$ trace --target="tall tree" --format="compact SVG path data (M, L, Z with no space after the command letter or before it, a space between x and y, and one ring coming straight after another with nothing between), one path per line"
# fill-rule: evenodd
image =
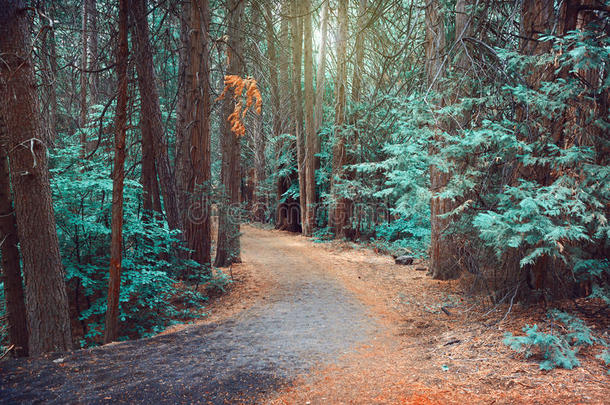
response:
M318 59L316 77L316 84L314 121L315 131L317 133L321 126L323 119L323 115L324 107L323 103L324 99L326 65L327 43L328 19L328 0L325 0L323 6L321 28L321 37L320 50L318 55ZM316 143L315 148L315 154L320 153L320 136L315 138ZM316 157L316 167L320 166L319 165L318 159Z
M305 135L303 125L303 94L301 82L302 78L303 35L303 4L301 0L291 0L291 31L292 53L292 102L295 124L296 139L297 159L297 167L299 191L299 200L301 227L303 227L306 219L306 206L307 202L306 191L306 168Z
M295 144L287 139L283 139L276 143L276 158L280 163L277 169L278 174L277 179L276 197L278 202L276 213L276 228L297 233L300 229L300 207L297 201L291 196L284 196L294 181L298 181L298 173L290 171L291 163L294 159ZM289 20L286 16L290 15L291 0L282 0L280 15L283 16L280 23L278 55L279 83L280 114L283 119L281 127L281 133L295 133L295 123L292 105L293 99L292 84L290 79L291 61L289 26Z
M303 234L310 237L314 232L316 208L315 157L316 136L314 117L314 106L313 71L313 57L312 44L313 40L312 19L312 9L310 0L305 0L302 2L304 25L304 81L305 113L305 154L304 159L305 163L303 168L305 172L305 212L302 230Z
M214 265L218 267L225 267L240 260L239 221L239 192L241 180L240 169L240 138L232 131L228 121L229 115L234 111L235 102L228 94L223 101L221 111L221 148L222 152L221 173L222 192L224 196L219 208L217 250ZM244 73L244 65L242 51L243 40L241 24L245 1L241 0L227 0L227 26L227 44L228 66L225 75L236 75L242 77Z
M183 230L178 205L174 174L171 169L167 150L167 146L154 69L153 55L148 24L146 0L133 0L131 7L133 17L136 48L136 66L141 102L141 123L143 141L153 142L146 148L154 150L154 165L150 172L151 187L157 183L157 174L161 188L168 226L173 230Z
M29 351L31 355L38 355L45 352L69 350L72 346L67 296L51 197L47 152L41 129L33 66L30 54L30 22L25 1L0 0L0 51L3 61L0 65L0 93L4 95L1 101L0 113L4 118L8 136L7 149L9 153L11 182L13 186L17 227L23 263L23 271L25 279L26 306L29 336Z
M129 7L128 0L119 0L119 26L117 48L117 61L116 65L117 77L117 102L115 120L114 162L113 181L111 235L109 281L105 327L104 343L108 343L117 340L119 336L119 304L122 261L123 229L123 193L125 174L124 166L126 153L125 144L127 117L127 89L128 83L127 76L128 54L128 13Z
M10 344L15 345L15 353L19 356L28 356L28 338L25 302L18 244L17 230L10 185L6 143L6 134L2 116L0 116L0 239L4 293L6 305L9 340Z
M263 16L265 21L267 50L267 55L269 67L269 82L271 97L270 97L272 121L272 139L278 140L282 132L281 103L280 88L278 66L278 59L277 55L275 30L273 20L272 6L270 3L265 5ZM259 218L264 214L264 210L262 213L256 213ZM280 175L277 182L281 181ZM258 207L256 211L262 211ZM262 157L264 160L264 151Z
M81 159L84 159L88 151L87 142L88 142L85 127L87 123L88 107L87 100L88 78L87 74L88 64L88 37L87 33L88 19L88 6L89 0L82 1L81 12L81 55L80 78L80 113L79 124L81 148Z
M182 187L186 194L185 219L185 231L187 244L192 253L192 259L204 266L209 266L211 262L211 238L209 197L211 174L210 147L210 117L211 105L209 75L209 24L210 18L208 0L197 0L190 3L189 57L190 63L187 69L186 80L188 103L186 112L189 122L189 126L184 134L187 138L182 140L182 158L186 160L181 164L182 170Z
M447 218L443 218L439 216L448 212L452 209L450 200L440 198L437 194L443 191L449 180L449 174L440 170L433 164L430 168L430 186L432 195L430 200L431 222L430 272L434 278L447 278L453 271L455 263L448 249L443 249L443 244L448 242L443 240L443 233L451 221ZM437 95L441 90L441 82L445 71L446 33L444 16L441 12L441 8L438 0L433 0L428 3L425 10L426 34L426 73L429 91ZM445 127L443 123L436 121L434 125L434 144L438 144L443 140L442 133ZM442 107L445 103L442 96L438 96L437 107ZM433 146L430 150L431 154L437 153L437 149Z
M347 65L346 45L348 32L348 0L340 0L338 7L338 16L339 30L337 40L337 70L335 82L335 139L333 147L331 191L332 205L329 219L333 230L336 236L341 237L345 236L349 218L349 214L348 210L349 200L344 197L342 188L343 184L344 166L347 162L346 147L346 140L343 127L345 119L346 97Z
M98 51L98 21L97 0L85 0L87 4L87 9L86 13L88 18L87 31L88 48L89 54L88 73L90 78L89 82L90 96L90 100L91 104L99 104L99 75L96 71L98 67L98 60L99 56Z

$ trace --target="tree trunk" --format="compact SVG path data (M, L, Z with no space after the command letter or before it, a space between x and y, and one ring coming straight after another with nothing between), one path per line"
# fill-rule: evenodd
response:
M292 85L289 72L291 67L290 56L290 42L288 26L288 19L284 17L281 21L279 37L279 74L280 78L279 91L281 117L286 117L281 126L280 133L289 133L295 131L292 108ZM276 228L280 230L284 230L292 232L300 232L300 208L298 202L291 197L288 197L285 202L281 202L283 194L287 192L293 182L298 180L298 173L287 175L279 174L277 180L276 194L278 203L276 211ZM294 143L284 140L277 143L276 148L278 161L283 157L280 154L287 150L288 158L284 157L283 160L292 161L295 147ZM284 16L290 13L290 0L283 0L281 7L281 15ZM283 163L277 168L278 174L286 170L289 164ZM286 106L291 106L289 112Z
M280 87L278 69L278 61L275 40L275 30L273 24L273 18L271 4L266 4L264 14L266 28L267 50L267 56L269 60L269 78L271 93L271 111L273 123L272 126L272 138L277 141L282 132L281 106ZM260 218L264 215L264 211L260 213L261 209L257 208L256 216ZM266 200L261 202L266 203ZM277 177L279 181L280 176ZM264 150L263 157L264 159ZM279 203L279 195L278 200Z
M444 239L443 234L450 223L450 219L438 217L452 210L454 206L450 200L440 198L435 195L443 191L449 180L449 174L442 172L435 166L430 166L430 185L432 196L430 201L431 217L431 239L430 262L430 273L434 279L447 279L452 278L458 273L450 249L449 242ZM426 73L429 91L436 92L441 91L440 82L444 76L445 66L445 54L446 48L444 16L439 12L440 6L438 0L433 0L426 6ZM444 138L441 133L447 128L443 122L435 122L435 134L434 138L435 144L442 144ZM439 108L445 105L445 100L441 97L435 106ZM431 147L430 153L435 154L439 152Z
M345 237L345 233L349 218L349 212L348 210L349 200L343 197L341 187L342 187L343 167L347 162L346 149L346 141L344 132L342 127L345 119L346 97L347 66L346 47L348 24L348 0L339 0L338 9L339 31L337 41L337 74L335 86L335 143L333 147L332 170L331 190L332 202L333 205L329 216L330 226L334 233L338 237Z
M146 0L133 0L131 10L133 15L136 47L136 67L141 100L141 124L143 135L143 140L153 141L151 146L154 153L154 165L156 169L156 175L153 171L155 184L158 176L168 225L171 230L182 230L182 225L178 207L177 195L174 176L170 166L158 93L155 78L153 55L149 35ZM149 132L145 136L144 132Z
M88 151L87 142L87 135L85 131L85 127L87 123L88 108L87 103L87 93L88 83L87 79L88 59L88 50L87 27L88 17L87 13L88 9L88 0L82 1L81 30L81 44L80 89L80 109L79 128L80 132L81 154L80 156L83 160L86 156Z
M6 305L9 339L10 344L15 346L15 353L19 356L28 356L28 337L26 311L18 245L17 231L9 178L9 172L6 149L6 135L3 120L0 115L0 238L4 292Z
M119 302L122 265L123 223L123 192L125 173L124 167L126 151L125 144L127 117L127 86L128 42L127 36L128 24L128 0L119 0L119 27L117 62L117 79L118 83L117 92L117 101L115 123L115 147L113 181L112 213L109 282L104 342L109 343L117 340L119 336Z
M184 134L182 153L185 153L183 165L182 182L186 193L185 206L185 234L188 247L192 250L191 258L208 270L211 262L211 237L209 200L211 175L210 150L210 113L211 109L209 75L209 57L208 34L210 18L208 0L192 1L190 6L189 55L190 63L187 68L188 72L186 76L187 95L189 101L186 115L189 125Z
M304 236L311 236L314 232L316 208L315 157L316 134L315 130L313 104L314 100L313 79L313 62L312 47L313 35L312 31L311 0L303 0L304 22L304 74L305 90L304 94L305 98L305 129L306 143L304 160L305 180L305 214L302 228Z
M232 132L227 119L234 109L235 104L231 96L227 94L223 101L221 112L221 147L222 151L221 176L224 197L219 206L219 216L217 246L215 261L215 267L225 267L240 260L239 221L239 192L241 180L240 167L240 138ZM227 27L229 65L226 74L243 77L244 69L242 50L243 43L241 22L245 3L243 0L228 0L228 29Z
M3 61L0 68L0 94L4 95L0 114L4 117L8 136L8 144L18 235L22 255L25 280L26 303L29 337L29 353L35 356L45 352L68 350L72 347L68 303L51 196L46 146L42 140L33 67L30 56L31 46L28 39L30 31L28 16L23 1L0 0L0 51Z
M326 61L327 47L328 15L328 1L325 1L322 12L321 37L320 51L318 61L316 77L315 109L314 114L314 131L316 134L314 148L314 155L321 153L321 139L317 134L321 126L323 121L325 82ZM319 169L320 165L320 161L319 157L315 156L315 168Z
M89 74L90 102L95 105L99 103L99 74L93 71L98 68L98 40L97 23L98 15L96 3L97 0L86 0L87 5L88 27L87 37L89 42Z
M550 32L555 22L554 9L554 0L524 0L522 4L521 17L521 31L520 52L526 56L540 55L550 52L553 47L550 41L540 41L540 36ZM555 266L554 260L546 255L542 255L530 268L533 283L528 283L535 289L540 291L544 288L545 280ZM546 165L534 165L525 167L520 165L516 171L516 176L532 181L536 181L541 187L546 186L552 183L550 166ZM548 63L543 65L538 64L530 66L529 73L524 79L530 89L538 90L543 82L553 80L555 67ZM525 107L520 107L517 111L517 122L524 122L538 120L543 122L544 128L548 128L553 135L561 134L561 130L557 131L553 122L547 118L539 116ZM534 142L541 136L536 125L529 125L527 134L521 140L528 142ZM568 0L567 5L574 2ZM521 273L520 269L516 269L517 273ZM559 139L555 139L558 143Z
M189 28L191 15L190 6L190 2L182 2L181 6L182 8L180 15L181 20L180 39L178 80L177 109L176 114L177 114L175 131L176 135L175 156L175 169L177 185L179 208L185 228L188 222L187 212L188 200L188 186L190 182L191 175L190 154L190 133L188 130L190 108L194 105L192 99L197 91L190 88L193 81L190 64L190 55L191 49Z
M292 18L291 23L292 49L292 82L293 88L292 101L296 126L297 167L298 176L300 216L301 227L304 227L307 200L306 191L306 166L305 135L303 125L303 95L301 83L302 70L303 38L303 7L302 0L292 0L291 5Z

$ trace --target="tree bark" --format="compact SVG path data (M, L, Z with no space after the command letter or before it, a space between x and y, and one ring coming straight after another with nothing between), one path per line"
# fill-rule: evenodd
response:
M185 171L182 175L183 186L186 194L185 205L185 234L188 247L192 251L191 258L201 265L208 271L211 261L211 235L209 198L211 174L210 151L210 117L211 105L209 77L209 57L208 34L210 18L208 0L197 0L191 2L190 8L189 53L190 64L187 68L186 82L187 94L189 102L187 107L186 114L189 126L185 133L186 139L183 139L182 159L186 159L182 164Z
M147 18L147 11L146 0L132 0L131 12L133 16L136 48L136 68L138 76L138 83L141 100L141 112L140 116L143 142L147 141L152 143L151 147L154 152L154 165L156 172L150 171L154 177L151 181L156 184L157 174L161 190L168 225L171 230L183 230L178 206L177 195L174 176L170 166L158 93L154 69L153 55Z
M119 0L119 27L117 61L116 67L118 85L117 89L118 93L115 122L115 147L113 181L112 213L109 282L105 328L104 342L109 343L117 340L119 336L119 303L122 266L123 222L123 193L125 173L124 167L126 151L125 144L127 117L127 87L128 41L127 37L128 25L128 0Z
M88 28L87 36L89 43L89 62L88 66L90 71L89 76L90 102L95 105L99 103L99 74L93 71L97 69L99 61L98 60L99 55L98 52L98 38L97 23L98 15L96 2L98 0L85 0L87 4Z
M325 82L326 61L327 47L328 15L328 0L326 0L323 7L321 29L321 41L316 76L316 84L314 120L314 131L316 134L314 148L314 155L321 153L321 139L317 134L323 122ZM320 165L320 161L319 157L315 156L315 168L319 169Z
M0 238L4 292L6 305L9 339L10 344L15 345L15 353L19 356L28 356L28 337L26 311L23 285L18 244L17 230L9 179L10 174L7 160L6 139L6 134L2 117L0 115Z
M450 224L450 219L438 217L452 210L455 206L450 200L438 198L437 194L443 191L449 180L449 174L439 170L436 166L432 165L430 169L430 190L432 195L430 201L431 221L430 273L434 279L446 279L453 278L457 272L448 241L442 235ZM440 3L436 0L429 2L425 10L426 32L426 73L429 91L436 93L441 91L440 82L443 78L446 67L445 62L446 45L444 16L440 12ZM442 144L444 138L441 133L447 129L446 123L438 120L434 125L434 144ZM439 108L445 105L444 97L440 96L435 107ZM437 149L431 147L430 154L438 154Z
M30 354L35 356L45 352L68 350L72 347L68 303L52 204L46 146L42 140L39 112L32 61L30 56L31 46L29 42L30 25L24 1L0 0L0 53L4 62L0 65L0 94L5 95L0 102L8 136L7 148L9 153L18 235L23 261Z
M219 267L225 267L240 260L240 243L239 192L241 180L240 167L240 138L233 133L228 122L229 115L233 112L235 104L231 96L227 94L223 101L221 112L221 147L222 151L221 176L224 197L219 206L219 215L217 249L214 266ZM228 17L227 42L229 63L226 74L243 77L244 69L242 50L243 43L241 22L245 3L243 0L228 0L227 7Z
M86 72L88 68L88 41L87 37L88 7L87 8L88 0L82 1L81 24L81 44L80 89L80 112L79 125L81 149L81 159L85 158L88 152L87 141L87 135L85 131L85 127L87 123L88 108L87 103L87 91L88 85L87 74Z
M337 74L335 86L335 142L333 147L332 170L331 189L332 203L331 212L329 216L330 226L334 233L338 237L345 237L346 228L349 220L349 199L342 197L342 179L344 170L343 167L347 161L346 150L346 141L344 132L342 127L345 119L346 97L347 66L346 47L348 24L348 0L339 0L338 9L339 31L337 41Z
M267 56L269 60L269 78L271 94L272 134L273 139L277 141L282 132L281 105L280 86L278 68L278 60L275 39L275 30L273 24L273 18L271 4L267 4L263 14L265 21L266 29L267 51ZM259 220L264 218L264 211L257 207L255 215ZM266 199L259 202L266 205ZM261 117L261 127L262 125L262 115ZM264 159L264 150L262 158ZM263 174L264 176L264 165L263 168ZM280 176L277 177L279 182Z
M291 66L290 57L290 43L288 22L288 18L283 17L281 21L279 37L279 55L278 59L279 69L279 78L280 116L288 118L282 122L280 131L283 133L291 133L295 131L295 124L293 119L292 96L292 84L290 78L290 70ZM280 202L284 193L286 193L294 181L298 181L298 173L286 175L281 173L287 169L288 164L282 163L277 169L278 173L276 193L278 203L276 211L276 228L280 230L284 230L292 232L300 232L300 207L298 202L291 197L286 198L285 202ZM294 158L294 152L295 146L293 142L284 140L277 143L276 150L277 156L277 160L292 161ZM290 0L283 0L281 7L281 15L286 17L290 12ZM285 150L289 156L283 157L279 154L284 153Z
M292 100L294 116L296 128L297 167L299 190L299 197L300 217L301 227L303 227L306 219L306 206L307 202L306 189L306 166L305 135L303 125L303 93L301 84L302 68L303 44L303 7L302 0L292 0L291 5L292 16L291 21L292 57L292 83L293 89Z
M305 212L302 231L305 236L311 236L314 232L316 208L315 157L316 134L315 130L314 113L313 65L312 44L313 40L311 8L311 0L303 0L304 22L304 83L305 90L304 94L305 98L305 154L304 158L305 162L304 168L305 172Z

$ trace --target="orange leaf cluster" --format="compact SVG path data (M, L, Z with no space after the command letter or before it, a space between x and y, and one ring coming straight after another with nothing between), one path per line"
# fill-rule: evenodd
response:
M260 115L262 108L262 97L255 79L251 77L243 78L237 75L226 75L224 82L225 86L223 92L218 99L223 99L228 91L233 90L233 98L236 103L233 111L229 116L227 120L231 123L231 131L238 136L245 136L245 126L242 120L246 115L249 108L254 104L256 113ZM244 110L242 96L244 89L246 90L245 99L246 108Z

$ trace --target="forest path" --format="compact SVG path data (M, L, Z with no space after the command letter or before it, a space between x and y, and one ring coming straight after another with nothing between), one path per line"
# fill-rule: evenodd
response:
M53 403L114 403L118 402L157 403L248 403L288 385L298 375L305 373L317 365L327 364L383 331L385 327L376 320L376 316L327 270L334 260L332 253L296 235L244 226L242 240L242 259L247 266L255 269L270 285L249 308L218 322L193 325L178 331L142 340L110 345L71 353L58 363L51 361L55 357L0 363L0 401L6 403L43 401Z

